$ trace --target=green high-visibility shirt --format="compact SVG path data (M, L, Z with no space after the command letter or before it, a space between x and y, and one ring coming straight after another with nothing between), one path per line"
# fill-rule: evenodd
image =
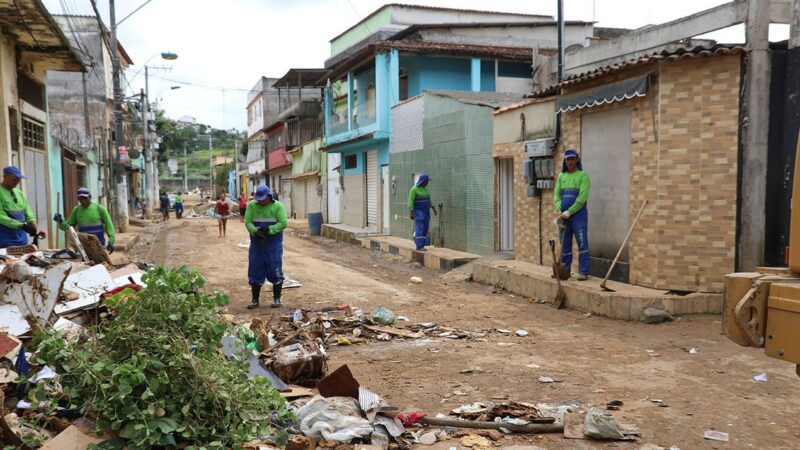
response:
M429 190L425 187L415 185L410 191L409 195L408 208L412 211L415 207L415 202L419 196L420 197L427 200L427 206L429 207L432 205L431 194ZM424 202L424 201L416 206L420 207L425 207Z
M288 226L288 220L284 205L279 201L274 201L270 204L265 206L260 204L257 200L251 200L247 206L245 216L245 225L249 233L253 236L262 226L256 224L266 224L270 235L274 235L280 232Z
M66 221L62 221L59 227L63 230L67 230L70 226L77 227L81 225L102 224L105 232L108 236L109 243L115 244L115 233L112 221L106 208L99 204L95 203L91 203L85 207L81 205L74 207Z
M575 170L575 172L561 172L558 177L554 191L555 208L558 213L562 213L562 191L568 189L578 190L578 196L568 210L570 214L574 214L584 207L588 199L590 184L589 177L587 173L581 170Z
M181 195L175 195L175 203L182 203L183 199L183 196Z
M21 228L24 223L20 218L24 215L26 222L33 222L36 220L23 193L20 189L16 188L9 190L4 187L0 186L0 225L16 230ZM11 217L11 214L18 218Z

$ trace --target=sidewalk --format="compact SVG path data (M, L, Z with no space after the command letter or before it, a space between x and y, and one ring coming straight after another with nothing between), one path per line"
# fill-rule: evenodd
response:
M640 320L643 309L650 307L659 309L674 315L708 313L722 313L723 298L722 294L708 293L693 293L683 296L670 294L666 291L610 281L606 285L616 292L603 291L599 285L601 280L596 277L582 282L571 280L563 281L562 285L566 294L565 307L587 313L623 320ZM557 281L551 277L553 268L515 260L505 261L480 261L473 264L473 281L500 287L510 292L550 303L557 293Z
M392 236L369 236L363 238L361 245L366 248L373 250L379 250L393 254L399 255L410 261L419 263L429 268L440 271L445 272L470 262L479 259L479 255L458 251L446 248L439 248L430 246L424 251L417 250L414 242L410 240Z

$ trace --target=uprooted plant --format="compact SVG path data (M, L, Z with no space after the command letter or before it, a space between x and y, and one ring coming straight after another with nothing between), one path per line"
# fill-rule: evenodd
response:
M109 315L87 331L92 337L80 345L52 332L40 337L35 363L48 365L58 373L64 396L70 401L70 406L96 417L99 427L110 427L118 432L131 449L137 449L184 444L194 448L237 447L254 437L267 435L291 421L291 413L287 410L285 401L266 379L258 377L248 379L245 363L228 361L219 353L220 339L230 328L219 316L217 308L227 304L228 298L221 293L207 294L200 289L206 282L197 272L186 269L176 270L158 267L145 274L146 288L138 292L124 291L105 301ZM41 396L40 391L33 390L34 395Z

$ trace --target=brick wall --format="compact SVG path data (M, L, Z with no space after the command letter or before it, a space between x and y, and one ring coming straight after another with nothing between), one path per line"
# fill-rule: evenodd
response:
M648 206L631 238L630 247L630 283L662 289L693 291L722 292L724 275L734 270L735 255L738 151L739 76L740 58L737 54L653 64L601 79L602 84L653 71L656 75L647 96L564 114L562 144L555 163L560 168L564 148L580 148L581 114L625 107L632 107L632 142L629 217L633 220L643 200L648 199ZM598 80L564 90L564 94L598 85ZM551 203L544 211L553 212ZM588 236L591 243L591 222Z
M342 222L349 225L361 228L365 226L365 216L364 203L365 175L361 174L344 174L343 179L344 192L340 198L342 203Z

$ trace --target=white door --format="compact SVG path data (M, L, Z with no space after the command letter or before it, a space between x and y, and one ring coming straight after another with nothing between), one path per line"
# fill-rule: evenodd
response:
M513 160L512 158L498 160L499 215L499 237L500 251L511 251L514 247L514 207L513 184Z
M378 180L377 150L366 151L366 192L367 228L373 229L377 229L378 221Z
M382 232L385 234L389 234L390 213L389 180L389 169L388 165L383 165L381 168L382 196Z
M339 167L341 163L341 153L330 153L328 156L327 166L328 166L327 180L328 196L328 218L327 222L333 224L341 222L340 211L341 200L340 199L341 193L340 176Z
M42 152L30 150L25 150L24 153L25 164L23 173L28 177L24 185L24 193L33 214L40 229L47 230L49 223L48 213L46 167L46 155ZM38 242L39 248L48 248L48 241L45 239Z
M291 200L292 196L292 179L281 179L281 191L283 192L283 196L281 198L282 203L284 203L285 209L288 217L293 217L292 202Z
M591 257L612 260L615 256L627 233L629 225L629 193L631 146L631 108L623 108L613 110L583 114L581 118L581 158L584 168L590 176L592 182L587 204L590 230L589 248ZM628 246L620 256L620 262L628 262Z

